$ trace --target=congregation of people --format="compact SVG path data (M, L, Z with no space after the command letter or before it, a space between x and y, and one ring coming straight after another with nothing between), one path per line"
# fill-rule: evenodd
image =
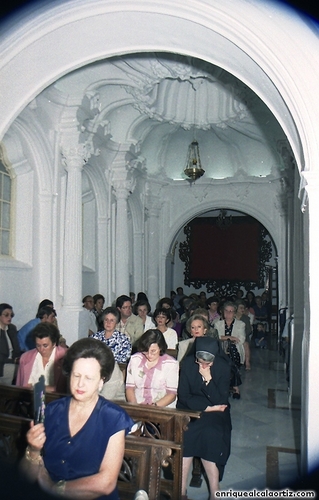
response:
M116 483L123 457L125 436L133 425L133 421L116 402L124 400L134 404L201 411L201 417L190 424L184 434L182 485L182 498L187 500L187 482L193 457L200 457L206 473L211 499L215 498L230 453L231 431L230 399L240 399L241 370L251 370L250 348L267 348L267 336L270 328L271 308L266 292L256 298L252 290L245 293L240 289L232 296L222 297L217 293L207 297L205 292L185 296L181 286L169 296L159 299L153 311L145 293L122 295L106 308L103 294L85 295L79 318L79 339L69 346L66 337L59 331L58 320L53 302L45 298L39 305L36 315L17 331L13 323L13 307L6 303L0 304L0 384L34 387L40 377L44 377L46 389L68 395L48 405L44 423L33 424L27 434L28 446L22 465L27 475L38 482L43 490L70 498L89 498L118 499ZM87 450L94 441L94 449L88 458Z

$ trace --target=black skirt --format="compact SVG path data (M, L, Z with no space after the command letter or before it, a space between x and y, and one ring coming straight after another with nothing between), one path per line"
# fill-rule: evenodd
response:
M231 423L229 407L223 412L203 412L200 418L192 421L188 424L188 428L184 433L184 440L183 457L190 457L196 456L208 461L215 463L219 471L219 479L221 482L223 475L225 466L230 454L231 440Z

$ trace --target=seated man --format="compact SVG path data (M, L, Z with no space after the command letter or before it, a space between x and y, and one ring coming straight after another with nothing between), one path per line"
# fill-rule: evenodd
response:
M22 327L18 332L18 340L22 351L27 351L35 348L35 344L31 333L35 327L42 321L46 322L55 323L56 321L56 313L53 307L53 302L47 299L46 299L39 303L37 314L35 318L31 320Z
M83 304L83 308L79 315L79 334L78 338L84 338L94 334L98 331L98 327L96 317L93 311L94 307L94 298L90 295L86 295L82 300Z
M143 335L144 331L144 327L142 319L138 316L135 316L132 312L132 299L124 294L116 299L116 306L120 313L120 320L116 327L117 330L128 335L130 339L133 347L139 338Z

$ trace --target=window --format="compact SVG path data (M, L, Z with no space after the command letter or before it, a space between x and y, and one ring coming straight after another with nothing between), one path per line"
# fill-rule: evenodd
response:
M0 255L10 255L10 249L11 209L11 179L2 161L0 159Z

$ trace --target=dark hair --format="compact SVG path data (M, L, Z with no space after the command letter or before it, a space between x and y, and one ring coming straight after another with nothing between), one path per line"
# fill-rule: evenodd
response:
M147 314L149 314L151 310L151 307L148 301L143 299L144 300L139 300L134 304L133 309L133 313L136 315L138 315L138 308L141 306L147 306Z
M196 309L196 304L192 298L186 297L182 297L184 298L180 299L182 305L186 313L191 307L195 306Z
M116 300L116 307L121 308L122 308L123 304L128 301L132 304L132 300L129 296L125 295L120 295Z
M94 304L96 304L97 301L101 299L103 300L103 305L105 302L105 297L101 294L95 294L93 297Z
M202 321L204 326L205 329L206 327L207 332L206 331L206 335L208 331L210 327L208 320L203 316L201 314L195 313L187 320L186 327L187 332L191 333L191 325L193 321L198 320Z
M174 305L173 300L169 297L163 297L157 302L156 307L157 308L162 308L163 306L163 304L168 304L170 307L171 309Z
M137 352L147 352L152 344L157 344L160 349L160 356L166 353L167 348L167 344L163 335L158 329L149 329L140 337L137 343Z
M32 335L34 340L38 338L39 339L47 338L48 336L52 342L54 344L58 345L59 341L60 335L58 328L53 324L46 322L40 322L32 331Z
M153 314L153 320L157 326L156 317L161 314L167 317L167 321L166 323L170 322L172 318L171 317L171 311L172 310L161 307L155 310Z
M53 308L54 306L53 302L52 301L48 299L45 299L41 301L38 306L38 311L43 307L49 306L49 307Z
M173 321L175 321L177 317L177 313L175 309L174 308L170 308L168 311L170 312L172 322Z
M87 295L83 297L82 301L83 305L88 299L92 298L93 300L93 296L89 295Z
M144 300L142 301L147 301L148 303L148 299L147 295L143 292L138 292L137 297L137 301Z
M115 307L110 306L110 307L105 308L99 317L99 321L103 322L107 314L112 314L116 317L117 321L118 324L120 320L120 314L119 310Z
M6 309L10 309L12 312L13 315L13 307L10 305L6 303L1 303L0 306L0 315L2 315L3 311Z
M259 323L256 323L256 329L258 326L262 326L263 330L265 328L265 324L261 322L257 322Z
M36 318L43 319L43 318L45 315L50 316L53 312L56 317L56 310L49 306L45 306L40 308L39 308L38 312L36 316Z
M63 368L64 374L68 376L71 374L74 362L81 358L93 358L97 360L101 367L100 372L101 378L106 382L110 379L115 365L115 359L112 351L105 343L93 338L87 337L88 338L83 338L73 343L68 349L63 361Z
M209 297L206 302L207 307L209 307L211 303L215 302L215 303L219 304L220 302L219 298L216 296L211 296L213 297Z
M250 291L247 291L245 298L245 300L249 301L248 296L249 294L252 295L252 303L254 303L255 299L255 295L253 291L249 290Z
M242 306L246 307L246 304L244 300L242 299L237 299L235 302L236 307L237 305L237 310L239 305L244 305Z

